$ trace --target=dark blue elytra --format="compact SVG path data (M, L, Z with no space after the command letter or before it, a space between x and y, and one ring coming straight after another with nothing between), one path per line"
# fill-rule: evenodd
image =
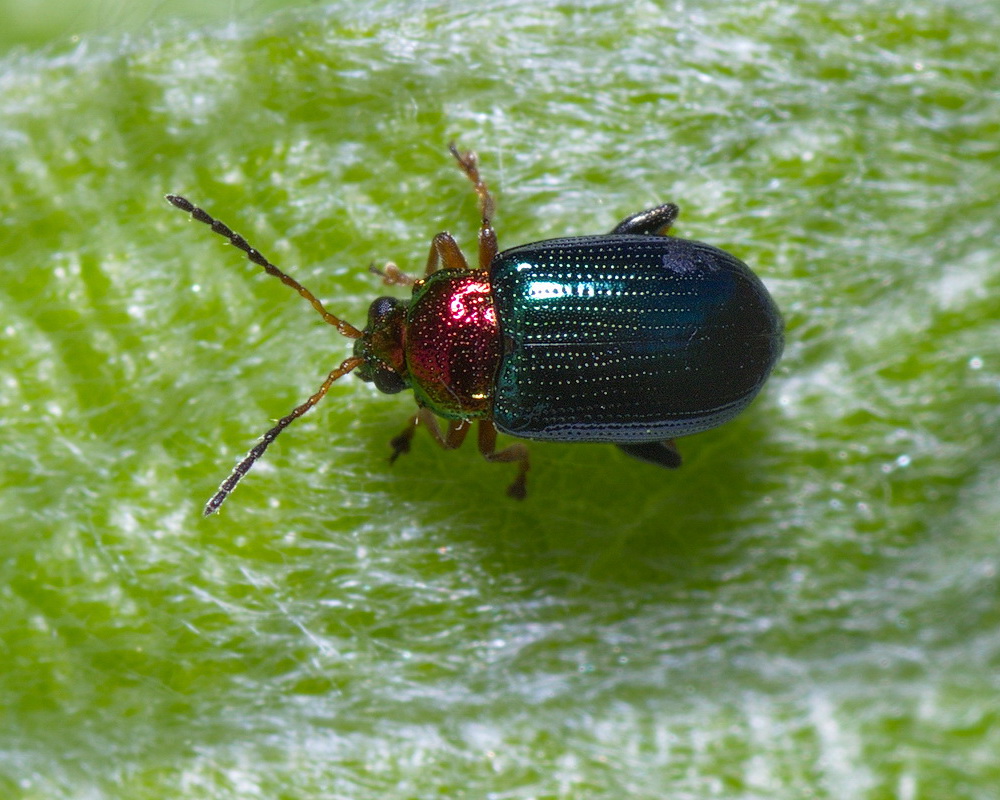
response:
M783 340L780 314L760 280L746 265L730 254L704 243L666 236L615 234L548 240L501 251L493 261L490 274L504 346L494 401L494 423L498 429L519 438L619 443L634 456L644 457L640 443L657 442L710 429L736 416L755 398L781 353Z

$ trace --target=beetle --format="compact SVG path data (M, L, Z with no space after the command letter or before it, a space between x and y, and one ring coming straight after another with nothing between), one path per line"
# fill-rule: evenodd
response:
M275 424L239 463L203 509L206 516L215 512L278 435L321 400L333 383L351 371L387 395L411 388L418 407L403 432L391 440L391 462L409 450L416 428L422 424L442 449L457 449L477 421L479 452L489 461L516 463L517 473L506 493L524 499L530 453L521 441L497 449L497 431L522 439L613 443L630 456L670 469L682 463L673 439L714 428L738 415L758 394L780 356L784 341L780 312L760 279L739 258L710 245L668 235L679 208L670 202L626 217L607 234L550 239L499 251L493 224L495 201L479 173L477 156L449 145L450 152L472 184L479 200L478 267L471 268L454 238L445 231L434 236L422 278L408 275L391 262L376 272L386 284L411 288L410 300L381 296L372 302L362 331L328 311L316 296L269 261L237 233L183 197L169 194L165 199L241 249L251 261L299 293L340 334L355 341L353 354L330 372L316 393Z

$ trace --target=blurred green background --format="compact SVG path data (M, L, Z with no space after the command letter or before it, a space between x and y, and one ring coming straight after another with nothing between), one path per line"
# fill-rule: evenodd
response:
M1000 6L975 0L889 2L485 3L472 8L444 3L0 3L0 798L191 798L693 798L977 799L1000 798L1000 448L999 77ZM686 466L673 474L629 460L610 447L535 444L526 502L505 499L510 466L485 464L472 447L445 454L424 437L390 469L387 444L413 410L410 396L385 397L350 377L284 435L217 517L202 520L199 508L258 434L308 395L351 348L296 296L162 200L180 191L222 218L357 325L381 288L365 267L389 259L418 270L434 233L448 228L473 252L476 200L444 148L451 139L477 150L497 200L501 247L550 236L606 231L628 213L671 199L683 208L675 233L731 249L762 275L787 317L786 356L759 401L731 425L680 442Z

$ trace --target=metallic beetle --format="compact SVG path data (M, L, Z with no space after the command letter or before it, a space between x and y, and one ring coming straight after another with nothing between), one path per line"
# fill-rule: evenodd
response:
M281 431L320 400L335 380L352 371L386 394L412 388L418 408L403 432L392 440L392 461L408 450L417 425L423 424L443 449L458 448L476 420L480 453L488 460L517 463L517 474L507 494L523 499L530 455L521 441L497 450L497 431L524 439L613 443L633 457L669 468L682 463L672 440L718 426L740 413L759 392L782 352L783 328L780 314L761 280L738 258L709 245L667 235L679 209L670 203L627 217L608 234L544 240L499 252L492 221L494 201L479 173L475 153L460 153L453 144L450 150L478 193L481 213L477 267L471 268L451 234L440 233L433 239L423 278L410 277L391 263L378 272L386 284L411 287L410 300L379 296L371 305L363 331L331 314L313 294L272 264L241 236L181 196L168 195L166 199L242 249L251 261L298 292L343 335L356 340L353 354L331 372L317 392L270 429L234 470L205 507L205 515L213 513ZM437 418L449 421L443 431Z

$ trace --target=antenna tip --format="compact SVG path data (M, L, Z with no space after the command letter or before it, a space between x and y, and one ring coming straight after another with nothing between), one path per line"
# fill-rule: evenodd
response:
M173 205L178 208L189 213L193 211L194 205L184 197L178 195L168 194L164 198Z
M204 507L203 512L203 516L206 517L210 516L215 513L219 509L226 498L226 494L220 492L213 496Z

